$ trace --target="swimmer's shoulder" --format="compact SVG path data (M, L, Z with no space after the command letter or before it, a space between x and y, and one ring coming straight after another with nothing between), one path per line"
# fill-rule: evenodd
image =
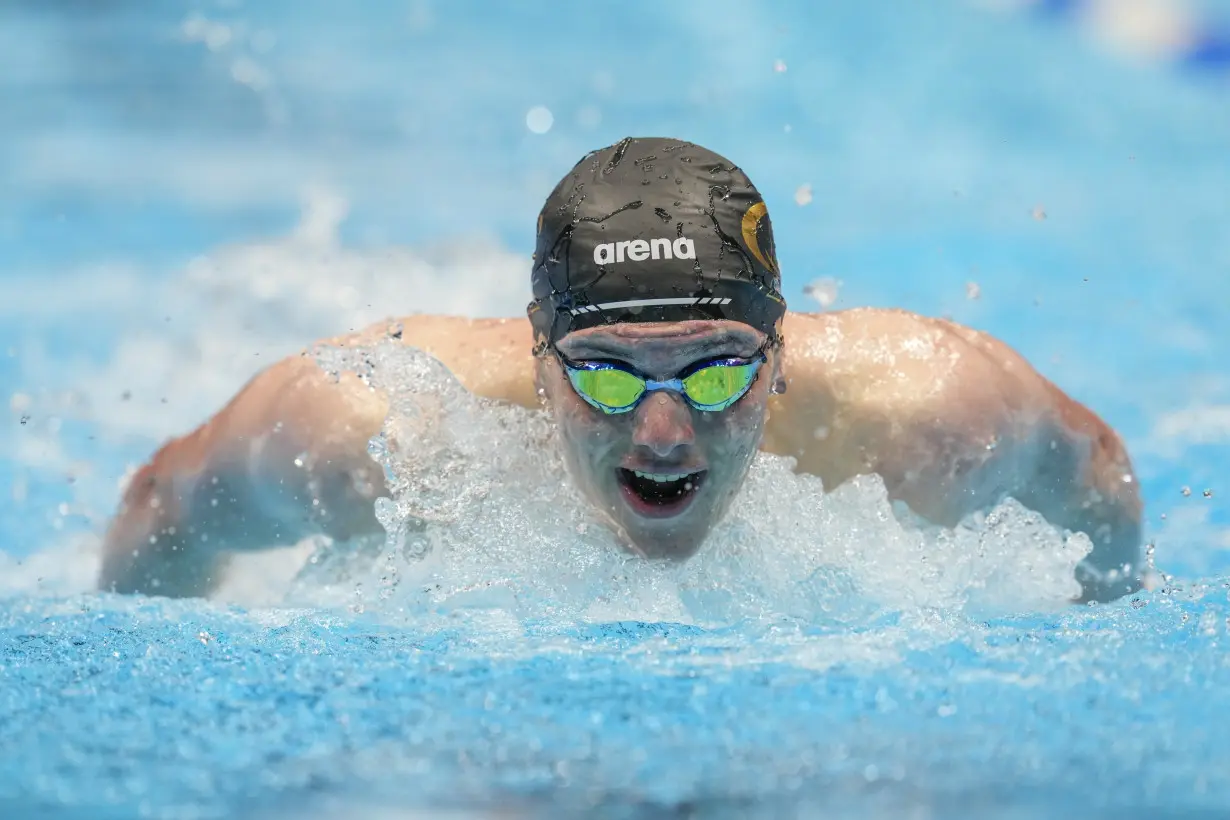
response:
M1035 370L1009 346L985 333L952 322L897 309L859 308L825 313L788 313L785 326L787 380L823 386L837 403L875 409L893 409L896 415L907 409L934 410L958 396L975 402L996 394L1028 392L1043 386Z
M478 395L532 407L540 406L534 388L531 326L526 318L470 318L454 316L420 314L382 320L366 328L319 342L342 346L369 346L392 340L424 351L444 364L466 388Z
M950 322L896 309L863 308L819 314L788 313L784 324L786 393L774 399L778 425L769 420L774 451L825 458L838 456L832 449L847 446L859 449L905 446L919 436L942 435L945 429L961 429L969 435L991 435L1008 417L1028 425L1047 411L1052 401L1043 379L1013 350L988 335ZM813 437L818 429L834 437L819 446Z

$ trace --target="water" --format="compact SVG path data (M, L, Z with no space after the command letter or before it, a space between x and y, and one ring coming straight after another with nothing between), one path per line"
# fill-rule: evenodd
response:
M0 14L0 102L0 372L11 410L0 440L0 682L0 811L6 816L122 817L691 816L1029 817L1224 816L1230 806L1226 644L1230 618L1230 542L1225 503L1230 383L1224 376L1230 118L1225 77L1109 46L1071 19L955 2L873 9L858 3L569 7L529 4L516 13L470 4L373 4L344 15L325 3L199 3L156 11L132 2L58 8L16 1ZM161 440L196 425L259 368L315 339L413 310L512 316L523 310L532 215L552 183L583 151L633 133L680 133L736 157L769 197L791 304L819 308L807 288L835 306L890 304L953 317L999 334L1124 433L1140 474L1162 587L1104 607L1070 607L1071 570L1088 548L1010 502L949 532L901 523L874 478L828 491L778 458L759 457L743 494L697 560L677 569L624 559L563 478L542 416L474 401L424 356L378 345L357 362L323 348L326 366L354 365L396 393L395 437L373 451L394 476L395 497L380 511L395 537L348 545L304 544L241 559L216 601L170 601L94 593L98 538L127 472ZM1230 7L1192 3L1208 19L1230 20ZM427 434L413 421L427 413L448 420Z

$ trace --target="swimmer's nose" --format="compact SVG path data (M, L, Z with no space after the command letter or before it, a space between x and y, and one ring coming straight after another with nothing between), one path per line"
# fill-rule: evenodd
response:
M645 397L635 412L633 441L635 445L647 448L660 457L668 456L678 447L693 444L694 432L690 410L681 396L665 391L656 391Z

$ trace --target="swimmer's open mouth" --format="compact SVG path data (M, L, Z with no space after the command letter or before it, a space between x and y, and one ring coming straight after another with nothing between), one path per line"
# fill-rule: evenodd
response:
M706 470L690 473L650 473L619 468L617 472L624 495L630 506L639 514L645 517L662 518L678 515L689 505L696 495L707 474Z

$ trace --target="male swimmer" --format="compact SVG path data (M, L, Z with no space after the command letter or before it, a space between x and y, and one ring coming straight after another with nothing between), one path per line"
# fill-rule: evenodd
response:
M696 145L669 139L627 139L584 157L550 194L539 217L528 321L416 316L398 322L401 340L438 358L474 394L548 411L558 425L567 468L600 519L634 552L647 558L688 559L735 498L757 448L791 457L831 489L860 474L879 474L892 497L936 525L949 526L1010 496L1059 527L1088 534L1094 548L1077 570L1085 600L1108 600L1140 588L1141 564L1140 498L1124 445L1107 425L1040 375L1006 345L978 331L898 310L860 309L822 314L787 313L765 202L745 174L727 159ZM366 449L386 417L386 400L349 375L333 382L306 353L280 362L255 377L229 404L195 432L166 444L132 480L106 536L100 584L103 589L177 596L208 594L221 580L229 554L291 543L318 533L340 540L380 532L372 501L384 492L383 474ZM333 342L358 346L388 337L387 323Z

